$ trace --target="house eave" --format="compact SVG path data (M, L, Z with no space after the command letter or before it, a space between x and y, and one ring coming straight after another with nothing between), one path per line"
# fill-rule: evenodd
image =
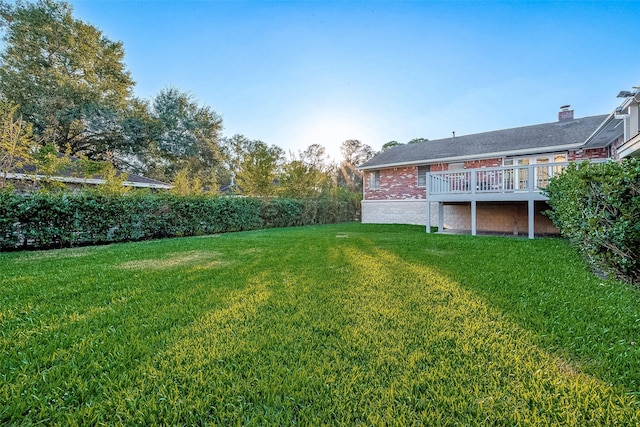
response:
M164 189L170 189L174 187L171 185L164 184L146 183L134 182L128 181L123 182L124 186L140 188Z
M527 155L540 154L550 152L555 152L563 150L569 150L583 147L585 143L574 143L555 146L541 147L485 153L470 155L446 157L433 159L424 159L415 161L401 162L368 166L360 166L356 168L361 171L384 169L397 167L410 166L426 165L442 163L450 163L471 160L479 160L503 157Z
M601 147L610 145L618 135L623 133L620 131L616 130L622 120L616 117L615 112L610 114L586 140L583 144L584 148Z
M620 158L633 157L640 157L640 134L637 135L624 143L618 148L618 154Z

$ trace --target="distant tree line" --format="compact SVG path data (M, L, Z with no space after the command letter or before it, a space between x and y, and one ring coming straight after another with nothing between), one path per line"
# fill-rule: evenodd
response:
M382 145L382 151L385 151L390 148L401 145L406 145L402 143L400 143L397 141L393 140L386 143ZM408 144L415 144L420 143L427 142L430 140L426 138L415 138L405 143Z
M85 165L105 164L123 171L140 174L174 184L174 192L182 195L217 192L222 188L233 193L254 196L280 196L292 198L311 198L343 191L361 194L363 177L354 167L375 155L371 147L355 139L344 141L341 146L342 158L338 163L330 162L323 146L315 144L295 153L285 153L280 147L258 140L251 140L242 135L223 136L222 118L211 107L200 105L193 95L169 86L151 100L136 98L133 93L134 82L124 63L123 43L111 41L97 28L73 17L72 5L63 1L39 0L33 2L0 0L0 26L4 41L0 61L0 187L6 186L7 172L26 162L34 164L44 173L54 174L57 168L65 166L63 158L83 159Z

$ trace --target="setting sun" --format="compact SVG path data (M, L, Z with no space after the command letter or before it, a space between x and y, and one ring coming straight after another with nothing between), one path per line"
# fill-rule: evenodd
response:
M296 147L290 149L294 150L303 149L312 144L319 144L325 147L329 156L336 160L341 157L339 145L346 140L352 139L356 139L370 145L372 141L375 137L374 132L369 120L361 114L353 113L336 109L331 111L320 111L308 115L300 120L299 124L292 129L293 136L292 140L296 141Z

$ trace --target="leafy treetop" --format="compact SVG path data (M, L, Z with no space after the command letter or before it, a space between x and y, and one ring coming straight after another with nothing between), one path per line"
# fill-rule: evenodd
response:
M0 56L0 92L5 98L20 104L19 113L34 126L34 133L40 137L43 143L52 143L63 149L68 146L73 154L83 153L95 157L126 145L127 141L122 132L123 121L134 83L123 62L124 51L121 43L109 40L96 28L72 17L72 8L68 3L51 0L39 0L33 3L22 1L12 3L2 0L0 4L0 25L4 33L5 48Z

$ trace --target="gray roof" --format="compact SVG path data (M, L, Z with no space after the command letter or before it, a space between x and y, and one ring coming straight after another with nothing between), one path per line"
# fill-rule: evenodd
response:
M125 184L132 183L128 185L142 187L159 188L168 189L172 187L171 184L150 178L141 175L137 175L132 173L128 173L127 180ZM117 175L120 175L122 172L118 171Z
M443 161L450 161L488 158L494 155L498 156L522 154L533 154L548 151L554 151L582 145L606 119L607 115L595 116L482 133L448 138L413 144L395 146L378 154L357 168L362 169L373 169L385 166L395 166L437 163Z
M97 184L105 178L101 174L87 175L82 171L72 166L67 167L60 171L57 171L52 178L63 182L74 182L92 184ZM128 172L124 186L148 188L170 189L172 185L161 181ZM26 163L9 171L10 175L17 179L23 179L29 176L37 175L38 171L35 165L30 163ZM116 169L116 176L121 176L124 172ZM78 159L72 156L71 159L75 163ZM64 156L59 153L58 157Z

